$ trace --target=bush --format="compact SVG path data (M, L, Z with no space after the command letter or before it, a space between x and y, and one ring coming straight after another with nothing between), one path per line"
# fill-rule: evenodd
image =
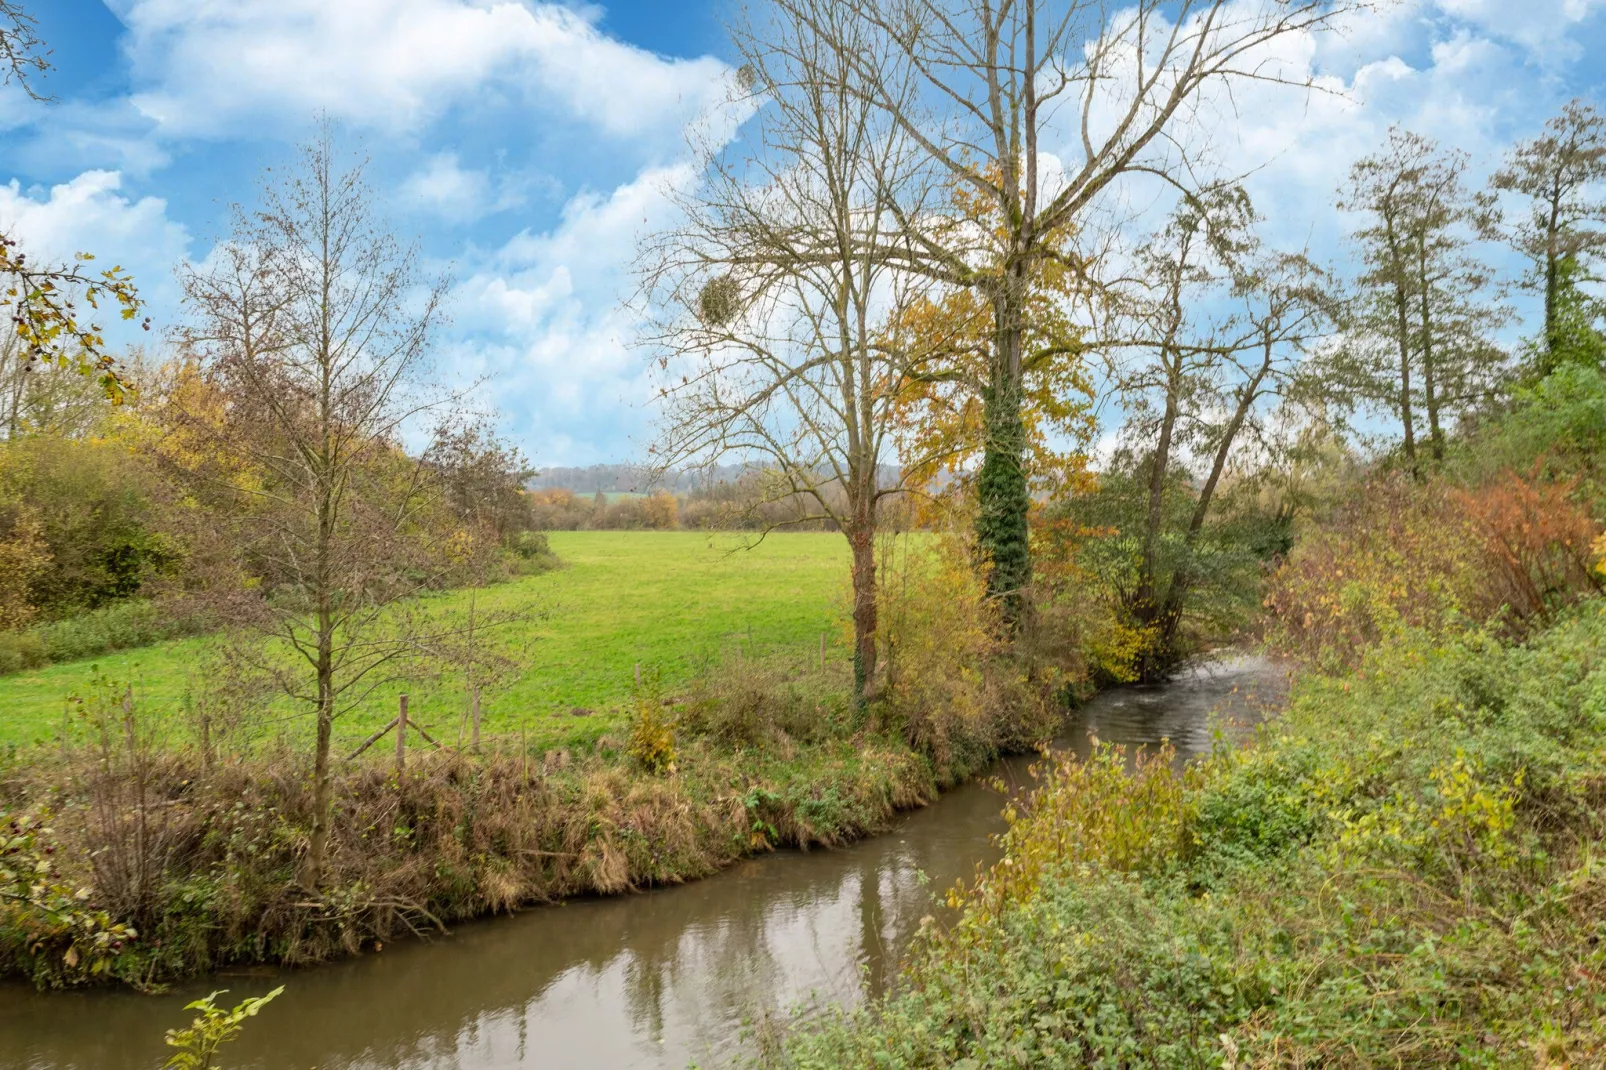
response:
M180 549L157 529L157 479L146 463L121 441L38 436L9 441L0 452L0 495L24 504L48 553L49 565L34 576L30 585L30 600L43 616L60 617L135 596L152 576L170 574L177 565Z
M786 755L797 745L844 737L856 727L847 693L849 683L842 664L834 663L824 676L811 666L794 664L778 656L762 659L744 655L712 665L696 682L682 707L680 723L689 732L708 738L724 747L766 749Z
M1062 762L1013 819L1000 862L951 900L964 911L951 928L925 927L901 994L789 1038L778 1060L797 1068L968 1066L1294 1067L1600 1065L1606 1058L1606 878L1600 867L1606 785L1606 606L1595 600L1563 612L1521 646L1479 630L1439 636L1408 627L1363 654L1359 670L1301 679L1285 716L1262 727L1256 747L1219 753L1184 774L1154 760L1127 774L1109 751L1084 764Z
M638 697L632 719L630 736L626 748L626 753L637 768L652 776L674 771L676 755L673 718L662 701L653 694L645 694Z
M886 551L880 589L879 622L886 650L885 681L876 709L886 724L903 733L911 746L930 757L944 778L964 779L1001 753L1026 751L1055 736L1063 708L1056 701L1066 677L1062 667L1033 657L1005 643L996 605L987 598L984 582L970 565L964 544L955 538L901 540L896 552Z
M203 634L212 628L210 616L179 603L157 603L140 599L113 604L63 620L35 625L19 631L0 632L0 674L43 667L52 663L80 660L173 639Z

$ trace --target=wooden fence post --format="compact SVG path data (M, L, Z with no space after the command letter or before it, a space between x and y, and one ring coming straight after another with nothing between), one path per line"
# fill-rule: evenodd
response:
M634 670L634 680L636 689L639 691L641 684L641 666L639 661L635 663Z
M481 704L480 691L477 684L472 687L471 698L472 726L472 747L475 753L479 753L480 745L481 721Z
M402 694L399 701L399 712L396 721L396 771L399 777L405 772L405 759L406 737L408 722L408 695Z
M203 771L209 775L212 768L212 753L210 733L210 714L203 699L201 706L201 723Z

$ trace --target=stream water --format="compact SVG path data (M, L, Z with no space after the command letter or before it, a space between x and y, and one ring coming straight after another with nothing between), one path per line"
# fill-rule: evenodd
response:
M114 990L40 994L20 985L0 986L0 1069L14 1070L150 1070L163 1062L162 1031L189 1021L183 1004L214 989L228 988L225 1005L285 983L288 989L226 1050L228 1066L266 1070L491 1070L495 1068L674 1068L722 1065L751 1043L754 1024L832 1004L849 1005L885 988L922 916L938 909L932 897L996 857L991 837L1002 828L1000 794L974 783L960 788L878 837L835 851L780 852L747 861L705 881L630 896L585 900L460 926L449 937L390 946L380 953L300 971L257 970L225 974L154 997ZM1089 736L1130 746L1171 740L1181 761L1209 749L1213 726L1241 732L1282 696L1286 681L1279 667L1261 658L1239 657L1205 663L1163 685L1106 691L1081 708L1060 745L1086 754ZM997 771L1007 784L1021 784L1029 761L1002 762Z

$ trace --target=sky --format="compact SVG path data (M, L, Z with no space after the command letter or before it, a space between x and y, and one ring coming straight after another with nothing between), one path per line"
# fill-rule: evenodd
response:
M368 177L397 235L416 239L429 271L449 278L448 323L437 339L436 365L451 383L477 382L505 432L538 466L630 461L642 457L653 433L647 365L627 309L633 254L642 235L675 222L669 191L696 185L687 127L725 99L732 57L722 26L733 0L618 0L602 6L511 0L31 0L56 69L41 86L55 101L34 103L13 87L0 91L0 228L38 255L61 259L83 249L133 272L153 316L152 349L183 316L173 272L184 260L203 260L226 229L231 204L250 204L264 168L285 165L322 113L339 123L345 143L370 158ZM1314 95L1260 89L1240 95L1214 119L1216 157L1251 173L1246 185L1266 220L1265 239L1343 267L1350 221L1334 208L1336 190L1353 161L1378 147L1394 122L1469 152L1477 185L1512 141L1534 135L1565 101L1581 95L1606 105L1606 0L1397 0L1331 34L1282 44L1284 69L1313 75L1324 90Z

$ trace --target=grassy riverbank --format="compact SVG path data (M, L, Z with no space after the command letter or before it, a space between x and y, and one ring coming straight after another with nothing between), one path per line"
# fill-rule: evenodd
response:
M1606 619L1606 606L1593 599L1521 645L1473 632L1447 638L1406 631L1377 646L1356 671L1304 677L1285 716L1263 728L1257 744L1180 774L1157 762L1127 776L1116 758L1062 766L1013 822L1004 859L976 886L953 896L965 911L952 930L927 930L898 996L791 1039L774 1060L794 1068L973 1066L1595 1066L1606 1060Z
M788 605L769 626L791 622L815 635L809 657L799 658L781 642L760 658L747 643L670 688L649 678L612 712L586 740L562 742L501 732L479 753L414 746L400 771L387 744L336 768L329 855L315 891L302 880L314 815L310 753L297 734L261 739L244 749L202 748L170 708L123 700L119 684L91 686L67 742L21 748L0 759L0 886L0 974L20 974L45 987L114 979L142 987L232 964L315 962L471 917L587 893L608 894L702 877L746 855L784 845L839 844L882 828L897 811L923 804L1004 753L1052 736L1067 675L1042 658L1027 660L994 644L989 602L971 573L913 554L884 627L900 656L883 689L863 707L851 698L851 667L839 657L818 665L819 586L782 587L780 574L810 576L808 561L733 581L732 592L767 584L766 598ZM597 621L659 622L679 650L670 613L706 603L716 609L690 620L716 643L732 617L754 612L758 597L721 610L710 593L680 595L689 578L662 580L659 599L640 610L595 608ZM627 630L597 640L596 656L636 652ZM771 551L817 544L780 541Z
M671 688L683 685L740 647L748 658L784 655L799 663L817 659L821 632L830 632L830 657L844 656L837 644L847 547L837 533L774 534L752 547L740 536L694 532L597 532L553 532L549 538L564 567L479 590L474 596L479 614L521 613L521 619L487 633L486 644L508 657L515 668L503 685L486 693L482 711L487 732L526 733L532 747L586 746L622 725L638 661ZM54 742L60 735L66 699L87 694L98 674L133 686L143 705L151 711L177 711L207 686L217 641L203 636L0 677L0 745ZM381 688L341 722L340 731L353 744L394 715L397 693L411 691L413 716L429 728L455 732L464 706L463 688L454 678L436 678ZM259 717L292 740L308 738L306 719L285 721L295 711L286 700L270 701ZM456 590L428 599L429 612L460 616L467 611L470 593Z

